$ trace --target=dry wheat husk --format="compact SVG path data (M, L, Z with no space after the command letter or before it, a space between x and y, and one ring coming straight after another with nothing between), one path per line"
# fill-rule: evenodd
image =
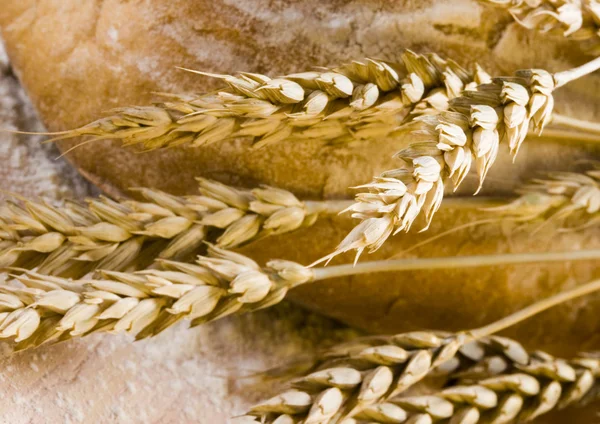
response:
M236 137L251 137L256 148L286 140L317 139L330 142L344 142L385 137L391 134L409 118L447 109L449 100L459 95L464 89L487 81L489 76L477 65L471 73L452 60L445 60L434 54L418 54L407 50L402 53L400 62L395 63L370 59L356 61L331 69L322 69L274 78L252 73L242 73L236 76L200 73L224 80L227 86L216 92L197 96L189 95L166 95L170 99L154 106L121 108L114 111L114 115L103 118L78 129L61 133L56 139L87 135L97 139L120 139L125 146L140 145L146 150L189 144L193 146L201 146Z
M582 42L583 49L588 53L596 56L600 51L600 4L595 0L538 0L534 1L522 0L478 0L483 3L507 10L513 17L517 23L528 29L534 30L545 33L556 34Z
M64 207L58 208L41 201L37 202L25 199L21 203L7 202L0 210L0 268L11 267L34 269L41 274L58 275L79 278L94 269L115 270L140 269L151 264L155 258L170 259L185 258L198 251L204 241L214 241L220 247L231 248L266 236L288 232L312 224L323 209L318 202L301 202L290 192L270 187L263 187L248 191L239 190L211 180L198 179L200 195L179 197L149 188L135 189L145 201L124 200L115 201L105 197L89 199L87 207L68 201Z
M98 332L125 332L135 335L137 339L153 336L183 319L190 320L193 327L231 314L246 312L268 307L281 301L289 289L312 279L312 272L297 264L286 261L270 261L263 270L252 260L242 255L209 245L208 256L199 256L195 263L189 263L161 260L159 268L129 273L101 270L96 280L72 280L44 275L30 271L15 276L13 281L0 285L0 338L14 340L16 350L31 348L49 342L61 341Z

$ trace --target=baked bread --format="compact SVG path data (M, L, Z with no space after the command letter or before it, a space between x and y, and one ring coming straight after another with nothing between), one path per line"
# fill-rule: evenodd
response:
M11 61L50 132L71 129L95 120L108 110L118 106L151 104L157 92L204 92L223 85L219 81L177 70L176 65L218 73L259 72L273 76L308 70L314 65L331 66L366 56L394 60L403 47L422 52L433 51L467 66L476 61L493 75L506 75L517 69L534 66L557 72L584 63L587 59L576 43L527 31L517 26L508 15L470 1L361 1L319 0L270 2L266 0L209 1L173 0L169 2L61 1L5 0L0 11L0 25ZM396 167L391 155L403 146L397 139L327 145L319 140L277 144L261 150L251 150L249 140L222 141L203 148L181 147L142 154L134 148L124 149L115 141L103 140L79 146L66 156L80 172L107 193L120 197L131 186L153 186L176 194L195 193L195 176L203 176L248 188L262 183L288 189L303 199L339 199L353 196L349 187L368 182L374 174ZM370 332L387 332L423 328L458 330L490 322L543 297L600 275L595 261L378 274L321 282L293 291L292 300ZM409 253L421 257L569 250L600 247L600 230L592 227L584 232L556 233L552 226L534 234L504 223L466 229ZM598 347L600 296L589 296L531 319L508 332L528 346L563 354ZM532 139L523 147L515 166L503 151L489 175L481 196L510 196L518 185L543 171L573 170L580 160L598 157L598 145L545 139L544 143ZM252 243L241 250L259 261L280 257L306 264L331 252L356 222L343 216L320 220L314 227ZM380 251L362 260L387 258L434 234L488 216L475 208L444 208L438 213L429 232L401 234L390 239ZM591 120L599 118L597 96L600 77L590 76L556 92L558 112ZM477 184L471 177L456 195L470 196ZM64 152L81 140L61 142ZM336 260L347 263L352 257L344 255Z

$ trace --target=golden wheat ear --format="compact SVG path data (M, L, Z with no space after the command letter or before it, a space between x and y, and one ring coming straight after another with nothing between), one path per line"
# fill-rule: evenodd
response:
M168 101L148 106L122 107L109 112L107 116L79 128L49 135L56 135L49 142L81 136L92 136L86 143L109 139L120 140L123 146L138 146L141 152L186 145L199 147L221 141L240 137L252 140L254 150L284 141L320 140L326 143L341 143L359 140L373 140L397 136L403 126L421 116L434 114L447 109L451 101L465 91L491 82L491 77L477 65L471 72L466 70L451 60L445 60L434 54L421 55L407 50L402 53L400 62L394 63L369 59L352 62L335 68L299 73L276 78L253 73L241 73L235 76L210 73L181 68L186 71L222 80L227 86L219 90L200 95L156 93ZM580 137L597 141L598 136L585 131ZM579 127L590 127L590 123L581 121Z
M600 68L600 57L581 66L553 74L543 70L535 69L517 71L513 77L493 78L490 83L480 85L451 100L450 110L417 118L409 125L399 131L414 138L415 142L396 154L402 167L387 171L364 186L363 192L356 195L356 202L348 210L361 221L326 259L350 250L356 250L358 254L367 249L372 252L380 248L390 236L402 231L408 232L419 217L423 217L427 229L444 199L445 186L459 187L471 169L476 168L481 185L497 157L501 145L507 146L514 160L530 129L539 135L551 120L554 106L553 91L571 81L582 77Z
M600 369L600 361L597 356L583 354L571 360L557 358L540 351L529 353L516 341L504 337L492 336L473 342L458 351L455 358L442 366L438 373L445 375L449 384L439 392L426 395L408 396L404 394L370 406L360 411L355 417L359 421L382 423L396 423L413 422L417 418L429 422L437 420L449 420L453 422L479 422L483 419L492 422L527 422L549 412L569 406L585 404L597 397L598 373Z
M381 138L392 134L402 121L446 107L449 100L461 93L464 89L488 81L490 77L478 66L469 72L451 60L445 60L434 54L420 55L406 49L397 63L371 59L359 60L333 68L327 68L272 78L265 75L243 72L237 75L224 75L179 68L186 71L222 80L227 85L219 90L198 96L166 94L168 101L151 106L126 107L115 110L106 117L75 130L58 134L59 138L84 135L121 140L124 146L139 145L143 151L183 145L201 146L236 137L252 138L256 149L286 140L321 140L332 143Z
M529 363L529 354L517 343L491 335L559 304L600 290L600 280L595 280L533 304L526 308L491 324L477 329L455 333L421 331L356 340L354 344L346 343L330 350L315 362L313 369L302 377L293 381L289 390L251 408L247 415L255 418L260 422L298 422L339 423L372 411L379 405L400 395L440 367L454 366L459 355L483 355L476 344L489 341L500 346L505 355L533 373L543 374L544 368ZM422 407L435 414L436 408L445 399L460 399L463 403L466 396L472 402L481 401L481 408L489 409L496 406L493 388L485 388L472 387L465 389L460 386L443 391L438 402L432 397L422 398L433 402L417 403L415 398L403 398L402 405L412 412L414 408ZM515 381L510 379L487 381L490 387L496 383L499 391L501 383L512 384L512 390L518 391L519 382L529 383L532 379L522 378ZM455 411L451 408L441 408L447 416L435 416L439 419L452 417ZM549 392L532 388L527 397ZM533 415L530 409L526 409L527 416ZM415 401L410 408L411 399Z
M15 194L20 203L8 202L0 207L0 267L36 268L40 273L78 278L97 268L108 270L140 269L151 264L157 258L169 259L186 258L200 250L204 241L216 242L219 247L234 247L272 235L289 232L312 225L319 215L336 213L345 206L345 202L302 202L288 191L269 187L262 187L251 190L240 190L214 181L199 178L199 196L174 196L158 190L145 188L133 189L144 201L123 200L117 201L104 197L87 200L87 207L71 201L62 207L56 207L41 201L34 201Z
M35 347L48 342L84 336L96 332L129 332L141 339L155 335L183 319L206 322L234 313L256 310L279 302L290 288L309 280L312 274L303 267L291 262L279 261L271 262L269 267L262 269L252 259L209 245L208 255L198 257L195 264L163 260L158 268L130 273L100 270L100 279L74 281L30 271L14 276L16 284L0 284L4 306L0 318L0 338L14 340L17 350Z

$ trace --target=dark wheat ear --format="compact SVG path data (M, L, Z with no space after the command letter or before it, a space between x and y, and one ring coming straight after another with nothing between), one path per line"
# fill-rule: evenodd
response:
M400 130L412 143L409 147L397 153L401 168L386 171L370 183L359 187L361 191L356 197L356 202L346 210L361 221L336 248L334 252L318 261L327 261L339 254L349 251L356 251L356 260L364 250L372 252L380 248L390 236L402 231L408 232L418 218L422 217L425 223L421 231L427 230L435 214L441 206L446 188L450 184L456 191L472 168L476 169L481 187L489 170L493 166L501 145L506 145L514 160L530 129L540 135L551 119L554 106L553 90L600 68L600 59L597 58L577 68L553 74L543 70L534 69L518 71L513 77L493 78L490 83L481 85L452 100L450 110L417 118Z

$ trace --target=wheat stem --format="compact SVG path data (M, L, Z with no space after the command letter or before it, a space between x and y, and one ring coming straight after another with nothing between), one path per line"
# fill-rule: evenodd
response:
M582 120L554 113L552 117L552 123L557 125L561 125L567 127L596 134L600 134L600 123Z
M353 203L351 200L325 200L323 201L305 201L303 202L309 214L330 215L336 215L348 207Z
M600 280L596 280L563 292L540 301L493 323L468 332L472 337L476 339L496 333L514 325L530 317L538 314L554 306L564 303L568 301L594 292L600 290Z
M533 263L541 263L561 261L582 261L596 259L600 259L600 249L556 252L528 253L501 254L466 256L457 256L434 258L424 258L371 261L355 264L348 264L317 268L313 268L314 276L314 281L345 276L366 274L376 272L386 272L416 270L455 269L489 266L510 265Z
M578 67L568 70L556 73L555 72L553 76L556 84L555 88L563 86L570 82L580 78L594 72L600 68L600 56Z
M569 142L600 143L600 136L592 133L585 133L577 131L577 132L567 130L563 130L555 128L545 128L543 135L538 135L534 134L535 138L533 140L545 137L568 141Z

